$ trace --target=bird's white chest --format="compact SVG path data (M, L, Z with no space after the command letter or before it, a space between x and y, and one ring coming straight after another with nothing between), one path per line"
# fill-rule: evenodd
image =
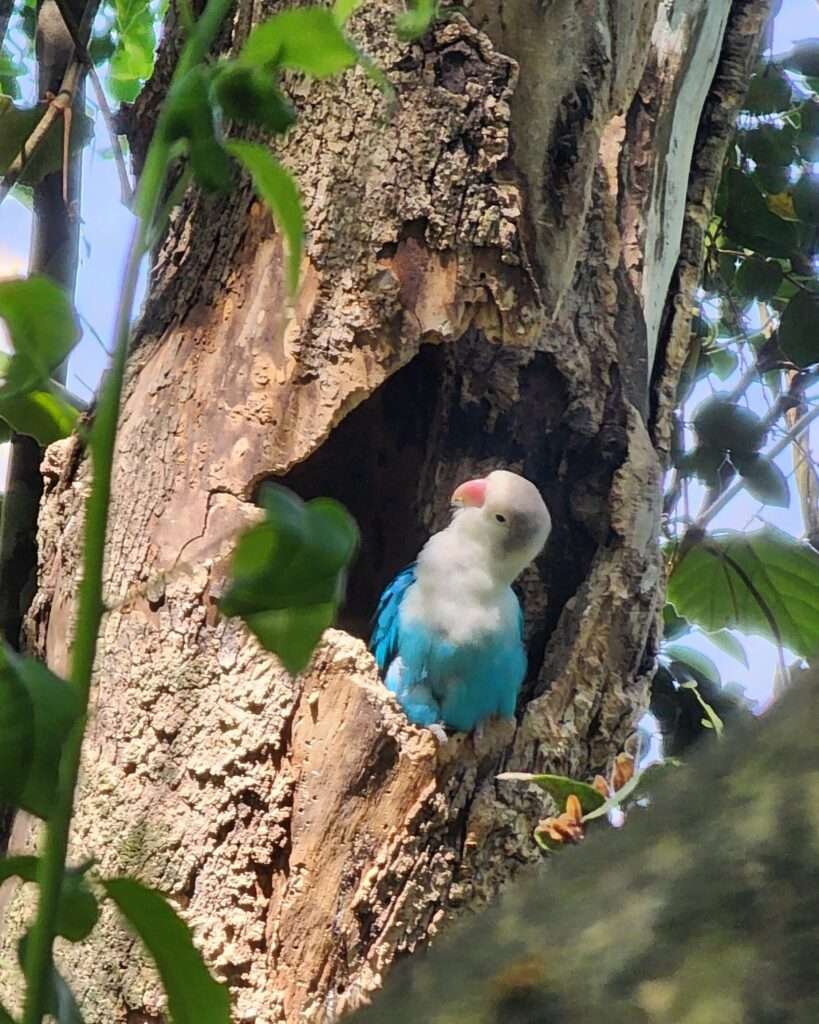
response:
M459 646L480 643L497 636L517 635L519 610L517 599L509 586L493 580L485 569L474 564L467 558L449 558L444 544L433 545L431 540L419 558L416 570L416 581L408 590L401 607L401 621L404 626L418 626L434 632L444 640Z

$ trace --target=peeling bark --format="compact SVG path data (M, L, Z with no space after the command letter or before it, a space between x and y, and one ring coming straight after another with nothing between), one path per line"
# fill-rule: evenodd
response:
M387 73L399 94L394 114L361 70L329 83L289 82L301 118L281 154L300 180L310 226L299 295L290 309L284 299L280 240L245 184L218 202L191 192L156 256L150 295L131 363L118 447L106 586L108 603L73 841L75 858L94 852L106 872L130 870L167 891L184 910L210 963L232 986L236 1020L328 1022L365 999L394 960L424 944L451 915L490 900L518 868L539 858L530 836L542 804L493 780L500 770L550 770L584 778L604 769L623 746L646 705L663 584L658 544L664 425L671 407L698 252L695 243L727 143L707 128L733 116L765 13L760 4L733 3L727 26L704 0L660 6L653 0L530 3L474 3L408 47L393 38L391 3L367 3L352 21L353 34ZM501 464L522 471L542 488L556 525L546 553L522 580L531 668L516 719L438 748L428 732L410 726L382 685L362 641L379 590L446 518L447 495L461 478ZM239 625L217 615L232 536L255 515L253 497L265 479L279 479L303 495L330 494L345 502L359 521L364 541L339 630L329 631L308 672L293 682ZM30 641L58 671L65 669L87 467L74 440L48 451L41 531L41 581L29 621ZM133 941L107 916L88 946L63 953L89 1023L160 1019L162 1002L156 979ZM241 0L226 47L240 45L253 9ZM7 907L6 951L28 905L15 896ZM30 825L18 819L15 846L31 843Z

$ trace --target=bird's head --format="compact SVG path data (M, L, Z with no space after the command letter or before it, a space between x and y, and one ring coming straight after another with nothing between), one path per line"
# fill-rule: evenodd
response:
M541 551L551 531L551 518L547 507L537 488L522 476L506 470L496 470L482 478L467 481L459 486L452 495L452 504L456 509L454 525L472 540L486 550L495 578L511 583Z

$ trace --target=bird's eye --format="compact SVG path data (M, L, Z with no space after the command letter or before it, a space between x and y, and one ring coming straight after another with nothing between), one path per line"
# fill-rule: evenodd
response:
M495 518L498 523L505 523L506 521L506 517L501 514L497 514L496 513Z

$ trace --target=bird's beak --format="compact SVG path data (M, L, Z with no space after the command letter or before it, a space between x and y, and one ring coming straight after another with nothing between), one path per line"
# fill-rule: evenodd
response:
M459 507L480 507L484 504L487 485L487 479L481 478L467 481L459 486L454 492L451 499L452 505Z

